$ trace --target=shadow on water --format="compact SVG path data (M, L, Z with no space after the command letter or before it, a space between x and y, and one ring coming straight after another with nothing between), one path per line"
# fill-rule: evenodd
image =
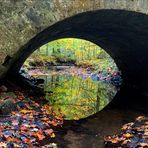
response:
M110 105L109 105L101 111L87 118L76 121L65 121L65 122L61 130L57 132L57 136L56 141L53 141L58 143L58 148L102 148L104 147L103 142L103 137L107 135L112 135L118 133L123 124L134 121L137 116L142 115L148 115L146 102L143 101L147 99L148 98L143 96L137 92L133 90L123 88L119 91ZM118 100L118 98L120 100L120 104ZM132 102L134 98L135 102ZM122 99L125 98L125 100Z

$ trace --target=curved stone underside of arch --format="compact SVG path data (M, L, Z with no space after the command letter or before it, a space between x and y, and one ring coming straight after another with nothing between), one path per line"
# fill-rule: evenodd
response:
M148 12L148 1L146 0L3 0L1 1L0 2L0 63L2 63L7 54L8 55L13 56L13 55L19 48L25 44L38 33L57 22L62 20L68 17L70 17L83 12L98 10L103 9L118 9L127 10L145 13L146 15Z
M16 73L28 56L40 46L50 41L61 38L69 37L82 38L94 42L106 50L113 58L122 72L125 82L143 88L147 87L148 63L148 46L147 42L148 36L148 16L145 14L134 12L119 10L98 10L101 9L123 9L147 13L148 7L148 2L145 0L125 0L121 1L115 0L80 0L46 0L30 1L26 0L22 1L4 0L1 4L1 8L0 33L1 36L0 41L0 55L1 63L3 62L6 55L12 56L11 60L3 66L0 67L3 72L1 75Z
M83 13L67 19L56 24L46 29L40 33L31 40L24 46L19 50L12 60L10 64L10 69L11 73L17 72L24 62L28 56L38 48L47 42L61 38L72 37L76 38L80 38L88 40L97 44L107 51L112 57L115 61L117 65L122 72L123 76L125 82L135 85L143 86L147 84L148 66L148 46L147 42L148 36L148 16L143 14L130 12L126 11L116 10L102 10L98 11L90 12Z

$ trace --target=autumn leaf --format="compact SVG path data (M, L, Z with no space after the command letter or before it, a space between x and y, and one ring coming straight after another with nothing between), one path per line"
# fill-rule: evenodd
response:
M140 116L135 120L140 121L141 121L145 119L145 116Z
M148 143L140 143L140 146L144 147L148 147Z
M133 137L133 134L127 133L123 135L124 137L129 138Z
M122 126L122 130L124 130L131 129L134 123L132 122L133 123L129 123Z
M51 126L48 124L50 123L45 122L44 121L44 125L47 127Z
M34 128L38 125L33 124L32 125L31 123L30 128Z
M55 138L55 134L53 132L50 137L53 138Z
M43 140L45 137L43 134L37 132L36 135L39 141Z
M118 143L118 140L116 139L112 139L112 141L111 141L113 144Z
M31 145L32 142L31 141L29 138L25 138L24 142L28 144L29 145Z
M15 126L17 126L19 124L18 120L14 120L13 122L12 120L12 125Z
M38 128L34 128L29 130L32 132L35 132L39 130Z
M0 146L4 148L8 147L7 146L7 144L3 142L0 142Z
M49 136L53 133L53 129L47 129L46 131L45 129L45 133L48 137Z
M50 119L46 117L45 117L40 119L43 121L48 121Z
M26 133L24 132L29 130L29 128L28 127L21 125L23 126L20 126L18 130L21 132Z
M56 121L57 120L52 120L51 124L54 126L57 126L58 125Z
M17 143L21 142L21 140L17 138L12 138L13 142L19 142Z
M32 109L30 105L29 104L25 104L24 107L28 109Z
M148 135L143 135L142 137L146 139L148 139Z
M32 112L32 110L26 110L24 109L20 111L20 113L27 114Z
M3 140L4 139L9 142L14 140L11 138L13 137L7 137L3 136Z
M21 147L26 146L29 148L33 148L36 146L34 145L40 146L40 144L39 142L46 138L48 136L52 138L56 137L55 136L54 132L53 134L53 129L50 128L51 124L56 126L62 124L63 118L58 116L53 116L52 111L51 114L49 110L48 112L47 109L52 110L52 107L47 105L42 111L42 107L38 104L35 103L35 101L27 100L27 104L25 101L22 100L25 100L25 97L21 97L24 99L15 98L18 99L15 101L20 102L22 102L23 106L20 107L18 111L12 112L10 117L7 117L11 120L6 122L0 121L0 137L4 142L1 141L0 143L0 147L3 146L7 147L8 142L9 143L13 143L15 148L16 147L21 148ZM46 146L50 146L50 143L49 145ZM37 107L38 105L38 109Z
M122 145L124 145L128 143L129 142L131 141L129 140L124 140L122 143Z

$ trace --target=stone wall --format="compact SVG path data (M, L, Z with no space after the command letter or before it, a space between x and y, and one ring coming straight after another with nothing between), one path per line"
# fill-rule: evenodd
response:
M25 44L38 33L50 26L63 19L83 12L96 10L103 9L121 9L133 11L140 12L147 14L148 12L148 0L0 0L0 63L2 63L7 54L8 55L13 56L14 53L21 47Z

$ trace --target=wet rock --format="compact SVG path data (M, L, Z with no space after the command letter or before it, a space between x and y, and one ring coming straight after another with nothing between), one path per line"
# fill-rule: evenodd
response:
M0 87L0 92L6 92L8 90L6 86L2 85Z
M36 79L36 82L34 83L35 85L44 84L44 79Z
M11 92L1 92L0 95L0 100L2 101L8 99L12 99L16 97L15 93ZM0 101L0 103L1 103L1 102Z
M30 77L26 69L25 68L21 68L21 70L19 72L23 77L28 78Z
M3 115L8 115L12 112L10 111L13 111L17 110L17 107L14 100L12 99L7 99L0 102L0 113Z

